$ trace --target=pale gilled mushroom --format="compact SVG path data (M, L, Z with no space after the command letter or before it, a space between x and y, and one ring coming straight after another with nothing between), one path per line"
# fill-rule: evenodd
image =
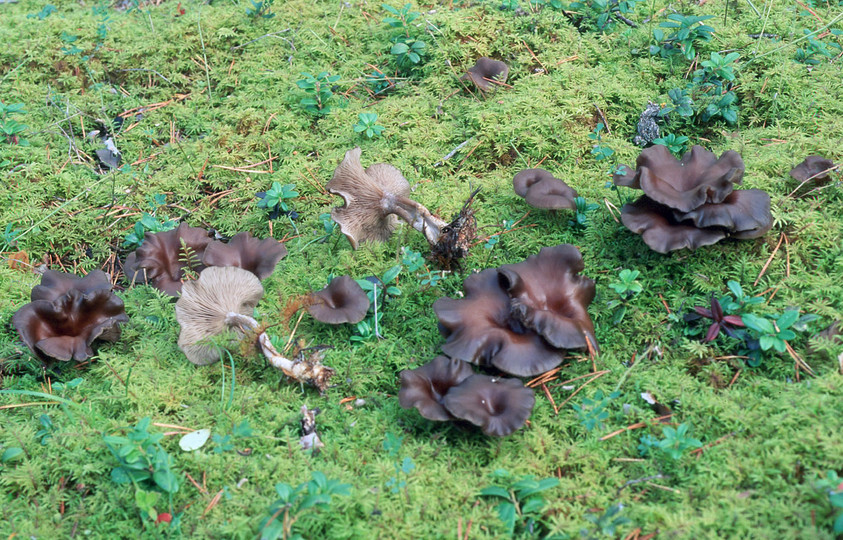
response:
M464 257L474 237L476 225L469 207L472 195L457 218L448 223L434 215L424 206L408 197L410 190L409 184L399 170L388 164L374 164L365 169L360 164L361 149L357 147L346 153L326 187L331 193L341 196L344 201L343 206L334 208L331 215L355 250L361 242L382 242L388 240L397 223L396 216L405 221L425 236L435 256L447 265L454 259Z
M212 267L203 270L198 279L184 284L181 296L176 304L176 317L181 327L179 346L191 362L198 365L207 365L220 359L219 348L207 341L229 329L241 334L259 331L259 324L250 314L262 296L264 292L259 280L252 272L236 267ZM288 376L296 380L315 385L320 392L324 391L334 370L321 364L317 358L291 360L283 356L275 349L266 333L261 331L258 336L258 342L263 353L271 365L281 370Z

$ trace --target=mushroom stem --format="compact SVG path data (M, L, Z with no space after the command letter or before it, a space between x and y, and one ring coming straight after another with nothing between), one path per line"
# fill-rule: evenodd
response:
M300 382L311 384L317 388L323 394L331 377L335 374L335 370L322 364L317 356L305 357L294 360L288 359L278 352L265 332L261 332L258 337L258 342L263 353L269 363L275 368L280 370L286 375ZM254 318L230 311L226 316L226 324L233 326L239 326L254 330L258 329L258 323Z
M406 197L386 192L383 201L384 207L387 212L393 213L408 223L416 230L423 233L430 245L436 245L439 241L441 233L443 228L448 225L445 221L435 216L425 207L419 203Z

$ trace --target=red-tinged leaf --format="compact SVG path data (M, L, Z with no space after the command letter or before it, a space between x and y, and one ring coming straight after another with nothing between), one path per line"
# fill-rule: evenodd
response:
M734 326L741 327L745 326L740 316L734 315L728 315L723 318L723 321Z
M711 302L711 311L714 317L714 320L719 321L723 320L723 316L724 314L721 306L719 302L716 298L712 297Z
M709 328L703 341L704 342L709 342L714 340L718 335L720 331L720 325L718 322L714 322Z
M705 308L698 306L696 306L692 309L699 315L706 318L713 319L713 315L711 311Z
M156 524L163 523L171 523L172 521L172 516L170 513L164 512L163 513L159 513L157 518L156 520Z

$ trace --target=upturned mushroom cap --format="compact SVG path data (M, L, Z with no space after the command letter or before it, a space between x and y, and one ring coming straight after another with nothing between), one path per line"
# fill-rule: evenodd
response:
M684 154L681 160L677 160L665 145L655 145L642 151L637 160L637 168L634 174L625 167L625 171L615 175L613 179L616 185L642 189L646 195L655 201L682 212L688 212L706 203L720 203L732 192L734 184L741 184L745 168L741 156L735 151L726 151L718 158L711 152L699 146L694 146Z
M346 152L344 159L335 170L332 178L326 186L331 193L341 196L344 200L344 206L332 209L332 219L340 225L340 229L350 242L353 248L357 249L359 243L369 241L378 242L387 241L398 222L398 218L394 214L386 212L386 208L394 205L394 200L398 197L406 197L410 192L409 183L398 169L388 164L373 164L364 170L360 162L361 149L357 147Z
M693 250L703 246L715 244L727 236L727 230L719 228L699 228L690 223L681 223L674 217L674 210L650 199L645 195L634 202L624 205L621 209L621 221L632 232L641 235L645 243L653 250L659 253L665 254L671 251L687 248Z
M34 288L32 294L33 302L26 304L13 315L12 321L22 340L38 358L45 362L54 359L62 361L82 361L94 354L90 344L96 339L115 341L120 337L120 324L128 321L122 300L111 292L110 281L105 273L96 270L84 278L47 270L40 285Z
M487 269L468 278L464 282L465 297L461 299L440 298L434 302L433 308L439 320L440 331L447 340L442 346L443 352L453 358L479 365L492 365L504 372L518 376L534 376L553 368L562 362L564 352L554 348L539 335L511 317L510 298L501 286L495 269Z
M171 296L176 296L181 291L185 268L189 266L196 271L202 271L204 267L201 262L205 249L211 241L204 229L191 227L183 222L177 229L155 233L146 232L143 244L134 252L128 256L124 265L124 273L130 283L147 283Z
M48 269L42 275L41 283L31 290L31 301L42 300L53 301L73 289L85 294L100 290L110 291L112 287L108 274L100 270L92 270L86 276L81 277L71 274Z
M586 309L595 296L595 281L578 274L584 269L582 256L574 245L562 244L554 247L543 247L538 254L530 256L522 263L503 265L497 270L501 286L509 293L512 315L527 327L533 329L553 346L562 349L587 348L587 339L596 350L597 345L594 335L594 327Z
M508 76L509 68L504 62L491 59L487 57L479 57L476 62L475 65L468 69L466 74L461 77L461 80L470 80L481 92L486 93L492 90L492 88L498 86L492 81L505 82Z
M443 399L444 407L455 417L466 420L482 428L485 434L493 436L506 436L523 426L530 415L535 403L535 398L532 390L523 386L520 380L508 378L498 378L481 375L472 375L459 385L450 389Z
M255 307L262 297L264 292L258 277L247 270L236 267L211 267L202 271L197 280L186 282L175 306L176 318L181 327L178 343L179 347L191 362L197 365L207 365L220 360L219 347L206 343L207 339L220 334L230 329L243 336L242 330L230 321L229 314L233 313L250 317Z
M328 324L357 323L364 319L368 311L370 303L367 295L356 281L346 274L333 279L327 287L311 294L312 304L307 306L307 311L317 320Z
M789 173L791 177L800 182L806 182L810 179L819 182L827 181L829 177L828 173L834 166L834 162L830 160L817 155L810 155L793 168Z
M534 207L542 209L576 209L575 200L578 194L563 181L555 177L544 169L524 169L513 177L513 185L515 193L525 199L527 203Z
M262 280L270 276L273 272L278 262L288 254L285 245L273 238L257 239L248 232L240 232L231 238L227 244L217 241L210 242L205 249L202 258L202 262L206 267L217 266L235 266L250 271Z
M401 383L401 388L398 395L400 406L406 409L415 407L424 418L436 421L445 421L454 419L442 405L443 398L451 388L457 386L472 375L473 371L468 363L443 356L437 356L434 360L413 370L404 370L400 373Z
M730 236L737 239L747 239L756 238L764 235L772 228L773 220L771 212L771 200L769 195L762 190L756 189L734 191L718 204L705 204L687 213L673 212L677 221L690 221L698 228L722 227L731 232Z

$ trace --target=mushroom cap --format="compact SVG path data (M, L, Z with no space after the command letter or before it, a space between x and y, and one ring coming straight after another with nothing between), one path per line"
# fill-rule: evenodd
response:
M177 296L181 290L185 267L189 266L200 273L204 268L201 262L205 249L211 241L205 229L192 227L183 222L176 229L155 233L146 232L142 246L128 256L124 264L124 273L130 283L147 283L171 296ZM184 246L190 254L189 261L186 253Z
M504 372L518 376L534 376L553 368L562 362L564 352L554 348L539 335L511 317L510 298L501 286L495 269L487 269L467 277L464 283L465 296L461 299L439 298L434 303L433 308L439 321L440 332L447 338L442 347L443 352L453 358L479 365L492 365Z
M327 287L310 295L314 303L306 307L307 311L317 320L325 323L334 324L350 323L355 324L364 319L370 306L369 300L367 295L356 281L346 274L333 279Z
M671 251L687 248L693 250L703 246L715 244L727 236L727 230L720 228L699 228L690 223L681 223L675 218L673 209L658 203L644 195L634 202L626 204L621 208L621 221L630 231L641 235L645 243L653 250L659 253L665 254Z
M770 196L762 190L756 189L732 191L720 204L705 204L687 213L674 212L674 216L678 222L688 220L700 228L715 227L722 227L727 229L731 232L731 236L738 239L747 239L756 238L764 235L772 228L773 222Z
M71 288L61 295L51 300L38 299L21 307L12 317L12 321L22 340L38 358L45 362L54 359L62 361L82 361L94 354L90 344L97 338L113 342L119 339L121 331L119 325L128 321L122 300L111 292L110 288L98 289L88 292L75 288Z
M538 254L530 256L521 263L504 265L497 269L501 286L509 293L512 315L527 327L533 329L553 346L562 349L586 348L588 339L596 349L593 324L586 309L595 296L595 284L593 280L579 274L584 268L582 256L574 245L562 244L552 247L543 247Z
M248 232L240 232L231 238L227 244L217 241L210 242L205 249L202 258L202 262L206 267L217 266L235 266L248 270L262 280L270 276L273 272L278 262L288 254L285 245L273 238L257 239Z
M800 182L807 182L810 178L818 182L822 182L828 179L828 170L834 167L834 162L830 160L817 155L809 155L800 163L793 168L789 173L791 177Z
M479 57L476 62L475 65L468 69L466 74L461 77L461 80L471 80L478 89L482 92L488 92L495 86L494 82L489 81L493 79L500 82L505 82L508 76L509 70L508 65L501 61L491 59L487 57Z
M175 306L176 318L181 327L178 343L179 347L191 362L197 365L207 365L220 360L220 353L217 346L203 342L232 328L242 336L242 331L235 326L231 326L226 320L229 313L235 313L251 317L255 307L263 295L263 288L257 276L247 270L236 267L210 267L201 272L198 279L185 283L180 297Z
M706 203L720 203L732 192L734 183L741 184L745 167L740 155L734 151L726 151L718 158L711 152L699 146L695 145L678 160L672 155L665 145L654 145L642 151L637 160L637 168L634 174L627 170L623 173L616 174L613 178L616 185L642 189L646 195L655 201L683 212L688 212Z
M450 389L443 399L444 407L455 417L466 420L482 428L485 434L493 436L506 436L523 426L530 415L535 403L534 391L523 386L520 380L509 378L497 378L476 374L471 376L457 386Z
M373 164L364 170L360 162L361 150L358 146L347 152L326 186L331 193L341 196L345 204L332 210L332 219L339 224L342 232L349 240L353 248L357 249L359 242L373 241L382 242L387 240L398 223L397 215L385 213L386 206L383 201L399 196L406 197L410 192L410 185L398 169L388 164Z
M537 168L522 170L513 177L513 185L515 193L525 199L527 203L534 207L542 209L576 209L575 199L578 194L563 181L554 177L551 173L543 169Z
M424 418L436 421L446 421L454 419L442 405L443 398L450 390L474 374L469 364L457 359L452 359L445 356L438 356L431 361L413 370L404 370L400 372L401 388L398 395L400 406L406 409L415 407Z
M108 274L100 270L92 270L86 276L81 277L71 274L48 269L42 275L41 283L31 290L31 301L41 300L52 301L62 296L72 289L77 290L85 294L100 290L111 291L112 287Z

